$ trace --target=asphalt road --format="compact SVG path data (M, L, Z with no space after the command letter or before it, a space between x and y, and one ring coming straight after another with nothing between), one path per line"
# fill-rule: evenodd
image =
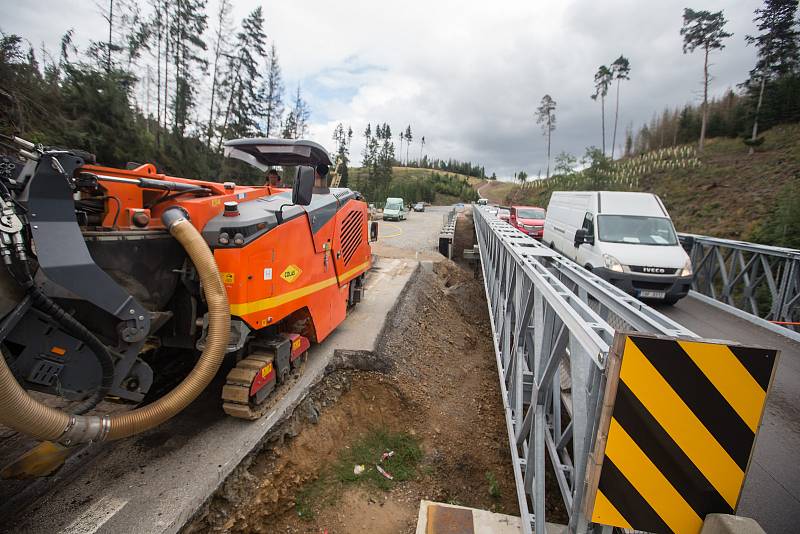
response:
M426 206L424 213L411 211L407 215L407 219L402 221L379 221L379 244L387 244L395 247L416 250L423 250L427 248L436 248L438 233L442 226L443 218L452 208L448 206Z
M436 251L438 244L438 235L443 223L443 217L453 208L441 206L426 206L426 212L410 212L407 219L402 221L379 221L379 239L373 246L373 251L378 254L391 257L402 257L418 259L428 259L441 258Z
M258 421L250 422L225 416L221 408L220 393L224 375L220 374L204 393L182 413L156 429L125 440L89 446L73 456L67 466L55 476L19 486L19 491L6 491L0 506L0 531L26 533L65 532L71 534L105 533L128 534L177 532L244 458L257 447L271 428L290 414L312 385L322 377L323 371L336 349L373 350L387 316L418 264L413 260L379 258L368 275L364 299L329 338L311 349L305 370L294 385L276 404L272 410Z
M733 341L746 345L776 348L781 351L779 362L756 442L756 446L739 504L738 514L756 519L767 533L798 532L800 523L800 344L693 298L687 297L674 306L659 306L658 310L703 337Z

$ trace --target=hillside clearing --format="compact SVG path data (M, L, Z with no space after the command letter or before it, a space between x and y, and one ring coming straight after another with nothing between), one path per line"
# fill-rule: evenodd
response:
M653 170L640 174L632 190L656 193L662 198L679 231L743 240L754 239L761 226L767 223L774 212L778 200L789 185L800 181L800 125L787 125L773 128L764 133L765 142L752 156L748 155L747 148L740 139L720 138L708 139L704 153L699 155L700 167ZM491 188L484 188L480 193L495 202L547 206L551 191L549 187L538 187L531 183L523 187L511 184L507 189L499 184Z

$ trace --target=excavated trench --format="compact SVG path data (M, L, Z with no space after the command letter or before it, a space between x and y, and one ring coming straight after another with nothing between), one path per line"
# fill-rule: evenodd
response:
M262 447L241 464L185 528L185 533L240 532L414 532L421 498L519 515L483 286L471 269L446 260L422 263L389 317L375 353L338 351L326 371L326 376L309 394L286 423L270 433ZM377 432L400 434L419 446L420 457L407 481L388 481L379 488L369 484L345 483L330 477L331 469L341 465L342 455L359 447L361 441ZM459 249L472 245L460 240Z

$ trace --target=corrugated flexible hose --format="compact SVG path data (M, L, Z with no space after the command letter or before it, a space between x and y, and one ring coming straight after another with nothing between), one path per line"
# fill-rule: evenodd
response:
M4 358L0 357L0 423L38 439L56 441L69 445L77 443L125 438L157 426L180 412L206 388L216 374L224 358L230 332L230 311L227 294L211 251L202 236L185 217L183 211L178 208L173 208L164 212L162 219L165 225L186 251L198 271L208 307L208 331L205 348L195 366L187 377L171 391L153 403L125 413L100 416L71 415L47 406L32 398L18 383L6 363Z

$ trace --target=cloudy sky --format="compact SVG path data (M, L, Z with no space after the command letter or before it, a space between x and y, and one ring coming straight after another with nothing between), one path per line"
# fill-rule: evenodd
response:
M275 1L233 0L236 21L260 4L265 10L267 35L277 44L287 90L300 83L312 109L310 137L332 149L331 134L338 121L351 126L356 133L351 151L359 162L366 123L388 122L396 134L409 123L415 136L411 154L419 155L419 137L426 136L425 153L431 156L480 162L503 178L523 169L533 176L544 171L546 160L544 139L532 115L545 92L557 101L557 128L553 137L553 155L563 151L581 155L588 145L600 145L600 104L591 100L594 71L623 54L631 60L631 80L622 86L617 147L622 144L626 125L639 126L665 107L699 100L701 94L702 54L683 55L679 32L683 8L724 10L732 36L725 50L712 54L713 94L718 94L742 81L755 61L755 52L744 44L744 35L755 32L752 17L759 0L704 0L699 4L661 0L536 0L487 2L430 0L375 1L283 0ZM59 38L67 28L74 28L79 46L102 37L103 19L92 1L42 0L31 2L0 0L3 14L0 30L24 36L35 45L57 50ZM209 0L209 14L214 12L217 0Z

